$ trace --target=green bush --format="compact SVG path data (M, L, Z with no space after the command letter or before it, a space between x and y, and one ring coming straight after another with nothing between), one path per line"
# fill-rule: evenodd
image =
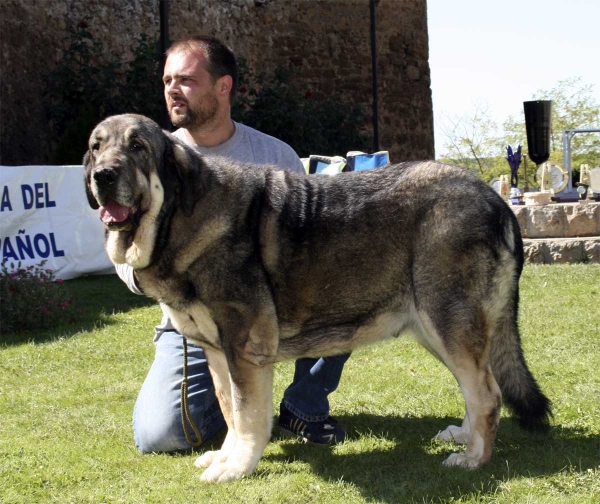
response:
M245 124L282 140L292 146L301 157L307 157L312 154L345 156L349 150L370 150L370 140L362 131L367 120L363 108L359 105L349 105L331 98L323 98L313 95L310 91L300 92L292 84L292 75L280 68L270 77L263 76L258 79L259 89L240 87L238 103L233 107L232 114L233 118Z
M96 124L108 116L121 113L139 113L160 121L160 111L163 106L159 63L154 43L150 41L146 35L142 35L132 50L133 59L122 63L121 54L116 61L106 60L104 47L87 29L87 22L81 21L67 38L69 44L57 69L47 76L44 93L47 117L57 142L52 162L56 164L80 164L86 150L89 135Z
M52 161L57 164L80 164L87 147L87 138L96 124L110 115L122 113L139 113L159 122L164 108L163 89L160 64L155 43L143 34L132 49L132 59L125 61L120 54L115 61L104 58L106 50L90 33L86 21L81 21L68 37L68 46L58 68L47 77L44 94L47 105L47 117L58 143ZM331 155L345 155L348 150L368 150L371 143L362 132L367 119L360 105L349 105L333 99L315 96L309 91L300 92L291 84L293 80L288 72L279 69L272 76L259 76L256 89L243 84L250 71L244 61L240 61L240 85L237 99L231 112L234 119L282 140L291 145L301 157L312 154Z
M22 267L20 261L16 266L5 259L0 263L0 333L11 333L45 329L56 327L61 325L74 323L81 317L82 311L76 304L63 281L55 278L53 271L44 267L47 261L43 261L35 266Z

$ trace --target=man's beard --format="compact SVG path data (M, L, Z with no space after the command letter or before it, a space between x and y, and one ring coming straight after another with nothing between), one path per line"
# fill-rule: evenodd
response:
M172 106L169 110L169 114L172 124L176 127L192 130L201 128L213 122L217 116L218 110L218 102L217 98L208 92L201 100L202 103L192 107L186 100L186 108L184 114L173 114Z

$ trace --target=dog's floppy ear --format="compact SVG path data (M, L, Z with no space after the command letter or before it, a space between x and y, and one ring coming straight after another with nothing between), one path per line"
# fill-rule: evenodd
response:
M90 185L91 181L92 163L91 157L89 151L87 151L83 159L84 173L84 182L86 194L90 207L98 210L99 206L91 190Z
M168 134L166 134L166 146L164 156L164 167L166 171L163 175L164 179L163 185L170 185L174 190L175 196L178 200L179 207L185 216L191 217L195 201L195 183L190 177L192 162L187 152L185 147L175 140Z

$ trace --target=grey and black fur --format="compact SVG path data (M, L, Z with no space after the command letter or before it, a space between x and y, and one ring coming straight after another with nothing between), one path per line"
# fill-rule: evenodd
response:
M195 463L206 468L201 478L210 481L227 481L253 472L272 432L272 363L282 360L346 353L359 346L410 332L454 373L465 398L466 413L462 426L449 426L437 438L466 443L466 452L452 454L444 464L475 468L490 459L503 400L527 428L547 425L551 403L542 393L524 360L517 323L520 275L523 267L523 247L518 225L512 211L492 189L466 170L433 162L402 163L370 171L328 176L306 176L218 159L205 159L160 129L154 122L138 115L111 116L97 126L90 138L90 150L84 159L87 195L92 206L117 204L130 212L124 221L107 223L106 248L113 262L132 265L141 290L165 304L172 321L180 332L205 348L220 404L229 428L222 449L203 454Z

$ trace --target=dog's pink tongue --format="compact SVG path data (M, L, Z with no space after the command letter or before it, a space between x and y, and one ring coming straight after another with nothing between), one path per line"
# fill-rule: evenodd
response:
M101 219L103 223L120 222L126 220L129 215L129 207L122 206L111 200L104 206L100 207L100 213Z

